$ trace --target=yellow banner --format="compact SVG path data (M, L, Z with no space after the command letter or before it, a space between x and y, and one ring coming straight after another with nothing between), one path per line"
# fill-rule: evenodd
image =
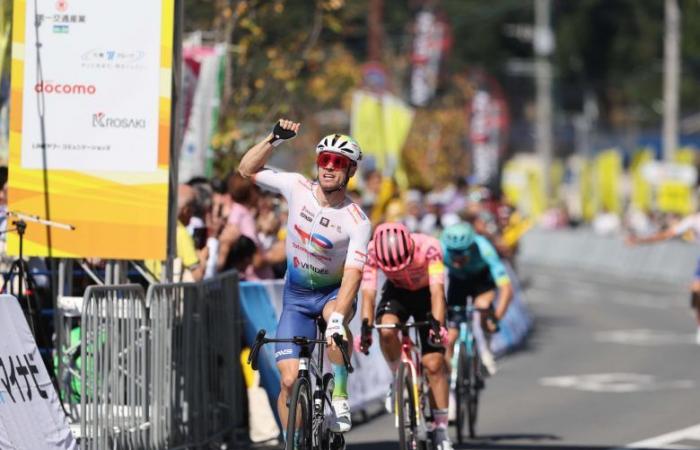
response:
M164 259L166 251L168 178L169 168L172 51L174 7L171 0L142 3L137 0L126 0L112 4L82 0L63 2L40 2L36 12L32 1L15 0L13 14L10 115L9 210L75 226L74 232L29 222L24 239L24 256L93 257L116 259ZM40 29L44 82L37 83L34 19L36 13ZM18 235L9 233L8 252L18 254ZM44 100L43 123L39 118L35 98ZM100 42L122 42L120 47L100 47ZM34 130L38 127L47 129L44 141ZM152 109L139 107L141 102L152 105Z
M351 122L351 136L357 141L365 155L374 157L378 164L382 163L385 157L385 149L383 125L383 115L381 99L377 96L363 91L356 91L353 96L353 100Z
M507 162L504 166L502 177L501 185L507 200L512 204L517 206L519 210L530 217L537 218L546 210L546 198L544 190L543 169L541 164L536 158L525 158L515 158Z
M621 187L620 187L622 171L622 158L618 151L613 149L605 151L598 155L595 163L596 167L597 189L599 193L600 207L605 211L612 212L620 214L622 212L621 197Z
M9 2L4 1L0 3L0 78L4 75L6 55L10 39L11 23L8 10L9 8Z
M632 159L630 170L632 179L632 185L631 202L634 208L640 211L649 211L652 207L652 199L653 193L651 185L643 175L641 168L647 162L653 160L653 152L649 149L644 149L635 153Z
M364 91L357 91L354 93L351 117L351 134L358 142L364 154L373 158L379 170L390 174L402 188L408 188L408 178L403 167L401 156L403 148L410 130L414 115L413 110L398 98L388 94L375 94Z
M692 190L690 186L681 182L668 180L661 183L658 188L657 193L657 205L660 211L669 213L673 213L682 215L686 215L692 213Z
M594 169L593 164L587 160L584 160L581 170L580 179L580 186L582 210L582 215L585 221L590 222L594 218L597 211L599 202L596 195Z

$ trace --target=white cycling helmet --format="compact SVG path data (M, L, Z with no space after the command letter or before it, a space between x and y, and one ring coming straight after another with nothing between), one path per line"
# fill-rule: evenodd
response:
M362 152L357 142L349 136L341 134L331 134L322 138L316 148L316 153L327 152L340 154L347 157L356 164L356 163L362 159Z

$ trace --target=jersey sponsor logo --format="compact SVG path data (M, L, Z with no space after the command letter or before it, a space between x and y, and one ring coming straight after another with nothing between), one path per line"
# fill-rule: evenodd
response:
M300 216L309 222L313 222L314 213L305 206L302 206L302 208L300 212Z
M439 260L442 261L442 256L439 249L433 245L429 246L425 253L425 256L428 261L435 261Z
M291 355L293 351L292 349L282 349L284 350L280 350L275 353L275 357L279 357L287 355Z
M329 223L329 219L325 217L322 217L320 221L320 225L326 227L328 227Z
M304 270L311 271L317 274L326 275L329 273L328 269L316 267L308 263L300 261L298 257L294 257L293 262L294 268L300 268Z
M293 248L300 251L305 252L303 253L308 254L317 259L321 261L330 262L332 258L326 256L311 252L309 250L302 246L296 243L293 243Z
M317 233L310 234L301 229L298 225L295 224L295 230L305 244L310 243L313 248L317 251L329 250L333 248L333 243L329 239L322 235Z

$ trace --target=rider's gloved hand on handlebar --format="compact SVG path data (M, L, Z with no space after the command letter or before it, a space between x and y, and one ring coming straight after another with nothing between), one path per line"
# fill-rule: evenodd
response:
M365 354L365 355L369 354L369 348L372 344L372 332L369 323L368 319L363 319L361 329L361 334L356 339L355 349Z
M430 330L429 335L430 340L433 345L444 345L447 343L448 335L448 331L446 327L440 325L438 334L436 334L433 329Z
M429 334L429 339L433 345L438 345L443 344L447 342L447 337L448 333L446 328L438 321L431 316L428 319L431 324Z
M343 337L347 336L344 324L344 315L337 312L333 312L330 316L326 329L325 333L325 337L328 338L332 337L336 333Z

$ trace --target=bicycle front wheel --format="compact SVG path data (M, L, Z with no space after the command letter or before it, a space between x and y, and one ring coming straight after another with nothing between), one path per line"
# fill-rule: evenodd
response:
M467 367L469 368L468 407L469 437L473 439L476 435L475 431L477 418L479 399L479 393L483 386L483 380L481 377L480 360L478 354L478 350L474 347L474 354L467 357Z
M470 425L469 407L471 394L470 385L470 366L468 360L468 356L466 352L466 345L463 343L459 345L457 367L457 379L455 385L456 407L456 431L458 443L462 444L467 440L467 436L471 436Z
M400 450L423 450L424 444L418 437L417 410L417 401L411 371L409 365L402 363L399 367L394 387L394 395L399 431L399 445Z
M285 450L312 450L311 429L311 413L310 390L309 384L307 380L303 378L299 378L295 382L290 399Z

